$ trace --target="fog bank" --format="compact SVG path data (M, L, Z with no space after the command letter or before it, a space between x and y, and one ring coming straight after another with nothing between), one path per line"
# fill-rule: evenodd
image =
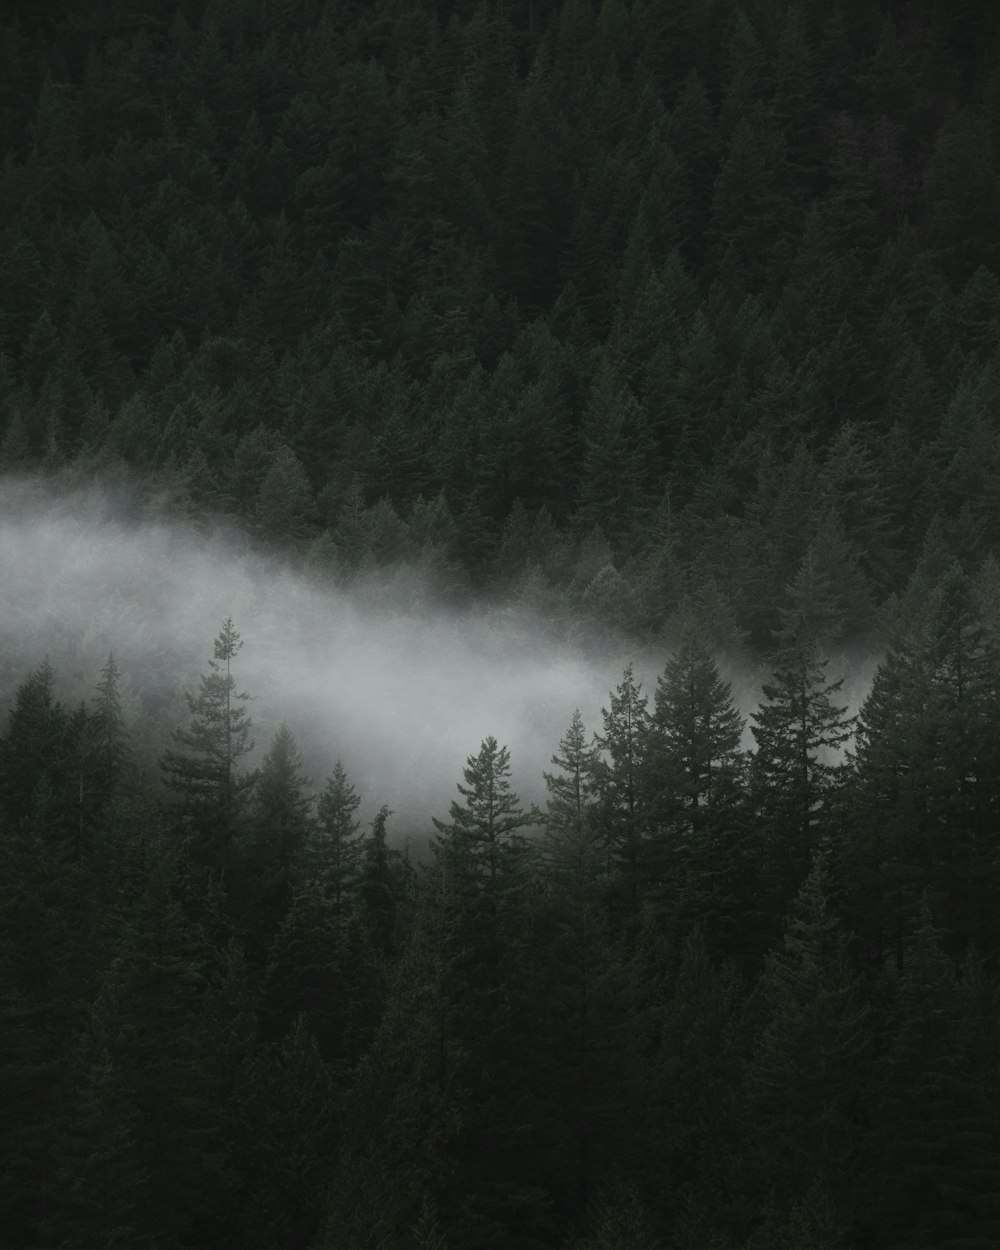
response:
M307 772L318 787L340 756L364 801L364 815L386 802L396 813L389 826L398 834L427 832L430 815L445 816L465 762L489 733L511 748L514 785L525 802L544 799L541 775L578 705L590 730L600 727L600 708L619 679L625 656L594 658L579 648L553 642L526 617L482 610L449 611L408 590L404 577L390 599L335 588L255 549L239 532L199 532L198 528L149 516L140 505L95 487L56 494L37 481L0 480L0 694L5 704L28 671L48 656L55 671L57 696L68 701L90 698L110 649L126 677L126 707L137 736L158 752L169 728L187 719L181 691L194 688L224 618L231 616L245 643L232 669L240 688L250 692L258 759L278 724L286 719L306 759Z

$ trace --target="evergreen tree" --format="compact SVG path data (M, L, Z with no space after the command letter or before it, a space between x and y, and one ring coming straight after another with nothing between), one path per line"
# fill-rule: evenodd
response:
M199 677L198 694L185 694L191 720L187 728L176 728L172 735L177 747L166 752L162 760L166 784L176 795L182 822L193 838L195 854L211 868L222 869L228 862L232 840L256 779L254 774L241 771L238 762L253 749L252 724L245 706L250 696L239 692L230 664L244 644L229 617L216 639L209 672Z
M253 800L243 820L235 849L232 891L237 908L242 917L250 949L259 957L265 952L290 905L293 887L293 866L309 838L312 825L312 801L304 793L306 780L301 770L301 756L287 725L283 723L277 731L257 773Z
M608 851L618 877L617 890L630 918L637 914L647 870L646 862L648 819L642 782L648 747L650 721L646 697L641 694L641 683L636 683L630 663L625 668L622 681L610 695L610 708L602 710L603 734L594 736L596 744L605 757L599 760L597 772L598 818Z
M517 831L540 821L540 812L523 810L510 784L510 752L492 737L486 737L477 755L468 757L463 774L466 784L456 786L465 803L451 802L449 822L433 819L439 834L435 841L436 852L443 874L451 877L454 888L499 894L520 876L519 868L525 853L524 839Z
M857 1179L865 1100L869 1093L867 1011L860 980L851 967L846 938L831 908L832 881L824 859L817 856L792 906L782 944L768 957L761 989L767 1009L766 1021L749 1067L749 1097L754 1146L746 1143L755 1157L757 1194L774 1196L781 1205L804 1197L813 1183L825 1184L845 1212Z
M740 902L746 897L749 862L744 796L745 764L740 748L745 724L732 700L731 685L723 680L709 649L690 628L658 679L644 770L651 825L651 856L660 897L672 913L672 921L682 933L695 923L705 926L714 939L733 936L728 930L738 922Z
M539 1072L552 1159L550 1166L562 1207L573 1213L585 1206L613 1151L615 1077L608 1061L620 999L621 966L610 937L606 911L607 853L594 819L596 750L589 746L578 710L560 743L560 752L551 759L561 773L544 775L549 794L540 868L544 895L534 902L534 941L544 953L536 984L528 982L528 992L537 1001L542 1042L539 1054Z
M307 881L314 882L328 901L337 922L342 925L357 890L365 844L358 836L359 826L353 815L362 803L339 758L316 802L316 820L299 856L299 876Z
M111 652L101 674L101 679L97 686L97 697L93 700L94 708L89 722L91 783L98 806L103 806L122 789L131 761L131 747L123 710L121 673Z
M947 550L929 549L914 576L901 627L874 679L859 716L857 739L845 782L844 811L847 828L843 852L857 902L857 926L870 942L875 959L893 953L902 962L902 941L912 926L921 895L929 888L952 932L992 950L995 942L993 912L988 902L996 874L992 829L1000 791L1000 773L994 743L997 657L978 617L969 580L952 564Z
M0 743L0 812L10 827L31 816L37 795L44 791L52 824L47 833L49 840L68 836L77 827L78 787L73 785L80 773L72 768L75 740L71 718L53 696L54 671L46 660L27 677L17 689L8 720L7 731Z
M560 753L553 756L551 762L560 770L560 774L542 773L548 792L542 853L548 870L557 878L564 878L584 888L592 887L601 872L604 860L599 832L595 826L596 773L598 762L596 750L588 745L581 715L577 708L559 746Z
M303 1016L297 1016L283 1039L264 1048L257 1057L246 1112L246 1130L250 1147L245 1163L246 1203L241 1244L261 1250L279 1244L293 1250L304 1250L314 1244L323 1213L324 1187L333 1160L337 1137L335 1093L330 1071L324 1063L320 1049Z
M827 683L825 676L826 661L819 660L813 650L803 648L789 655L762 690L766 701L751 718L751 730L757 747L751 762L751 795L755 810L764 876L776 899L777 915L795 894L807 874L811 855L819 846L829 848L831 836L830 802L837 769L831 755L849 739L853 722L844 716L846 708L832 702L842 687L843 679Z
M362 857L357 889L355 912L367 941L371 945L384 969L388 960L398 950L399 934L399 914L406 886L406 869L400 852L388 845L386 826L391 810L384 804L371 822L371 833L363 842Z
M213 1107L208 1086L199 1002L204 968L198 935L186 917L178 896L179 871L176 854L163 844L120 936L117 952L101 979L75 1059L76 1094L64 1144L63 1180L71 1200L59 1214L67 1221L58 1231L63 1244L81 1247L123 1240L139 1245L161 1242L180 1244L214 1226L213 1210L222 1178L222 1160L214 1148ZM175 1202L179 1190L187 1195L184 1204Z
M57 1173L68 1108L74 1095L72 1066L78 1049L78 1038L94 987L95 952L92 937L98 925L92 879L60 833L63 812L44 776L37 784L30 809L14 821L0 813L0 1077L5 1093L5 1113L0 1134L0 1200L8 1235L23 1245L44 1245L64 1194Z
M342 944L325 899L314 885L308 885L295 895L271 945L263 981L262 1022L264 1036L271 1042L284 1038L298 1016L305 1021L327 1063L343 1063L347 1015L351 1005L345 1001L344 977L341 971Z
M994 1173L999 1146L995 1109L1000 1092L991 1062L985 1068L975 1046L975 1029L958 971L941 948L946 936L936 927L925 896L921 903L918 928L906 941L902 973L893 986L884 1027L884 1040L861 1207L881 1246L928 1245L985 1247L995 1240L1000 1222L1000 1205L988 1177Z
M286 541L304 537L309 531L315 512L311 486L303 466L292 450L286 447L277 451L260 485L253 508L254 522L264 535L279 541Z
M652 925L646 924L631 962L627 1020L623 1022L628 1060L625 1075L627 1118L637 1149L623 1142L632 1173L648 1193L657 1195L656 1212L678 1240L684 1226L700 1223L697 1209L707 1202L712 1205L706 1221L712 1229L701 1244L712 1244L735 1214L730 1189L734 1170L744 1161L736 1152L737 1131L743 1114L745 1043L741 1026L742 986L730 966L714 967L700 930L695 929L685 937L679 951L665 943Z

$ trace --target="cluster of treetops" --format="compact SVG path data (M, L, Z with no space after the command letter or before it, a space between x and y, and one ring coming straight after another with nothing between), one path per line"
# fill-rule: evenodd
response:
M612 620L634 635L658 630L687 595L713 602L756 649L768 649L795 577L819 578L835 588L843 640L880 632L936 514L962 559L978 562L1000 538L1000 450L995 413L1000 250L1000 11L985 0L407 0L108 0L100 4L9 2L0 23L0 459L6 468L123 468L146 479L158 504L186 515L227 514L343 576L403 559L425 562L449 587L503 591L534 605Z
M511 787L509 750L490 736L468 760L455 798L419 864L398 848L386 806L361 830L360 797L340 763L314 795L290 730L282 725L255 769L246 694L238 689L240 636L227 620L155 776L144 775L123 714L119 669L110 657L88 705L64 707L45 664L21 682L0 745L0 1207L7 1242L26 1250L127 1246L161 1250L707 1250L992 1250L1000 1240L1000 578L969 578L942 546L924 554L903 618L857 717L851 719L816 647L789 632L748 726L698 627L687 630L649 692L626 669L594 728L574 713L549 763L545 810L525 807Z

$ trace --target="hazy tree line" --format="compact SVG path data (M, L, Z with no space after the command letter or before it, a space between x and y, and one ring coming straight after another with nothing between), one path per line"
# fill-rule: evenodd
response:
M0 739L0 953L4 1114L0 1151L5 1237L17 1247L243 1248L552 1247L562 1250L991 1247L1000 1239L1000 918L1000 645L997 573L970 579L942 544L925 551L888 651L856 720L848 717L824 656L790 628L748 727L697 624L683 631L653 688L643 689L628 666L593 727L574 712L544 769L545 809L526 808L511 787L509 749L490 736L472 753L424 857L412 860L386 806L362 829L359 794L339 762L317 786L306 779L293 733L282 725L254 769L248 694L239 688L241 638L227 620L155 776L137 767L121 701L122 677L110 656L88 704L64 707L47 664L25 676Z
M1000 460L993 409L997 368L1000 79L996 6L981 1L619 0L327 3L316 0L143 0L44 7L15 0L0 25L0 458L5 465L139 470L158 504L187 515L233 514L267 540L300 546L317 565L347 576L402 559L424 563L451 589L494 589L573 617L611 618L632 633L656 631L694 597L717 618L716 632L767 650L796 578L829 585L838 639L882 633L935 515L961 556L975 563L996 546Z
M420 863L386 807L362 828L359 793L341 765L307 780L291 728L268 742L257 768L236 628L227 620L157 770L128 731L114 656L83 706L65 706L46 664L21 678L0 743L0 1199L5 1241L24 1250L112 1248L703 1250L989 1249L1000 1243L1000 919L1000 607L997 390L1000 10L983 0L478 0L113 0L93 5L10 1L0 23L0 469L141 482L147 505L192 521L231 516L259 540L344 580L420 565L446 594L499 595L553 619L671 640L652 689L626 669L596 725L573 716L545 761L545 809L526 808L511 788L507 745L475 742ZM827 656L860 639L888 645L869 697L852 724ZM745 724L716 661L747 647L770 666L760 705Z

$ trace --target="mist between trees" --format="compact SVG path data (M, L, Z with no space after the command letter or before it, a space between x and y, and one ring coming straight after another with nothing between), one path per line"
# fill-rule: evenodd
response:
M511 746L517 785L536 803L544 797L540 773L575 707L597 728L600 708L628 662L650 691L677 639L636 641L586 620L573 625L506 598L450 603L426 569L399 566L344 583L253 544L234 526L222 523L210 531L156 510L147 497L102 485L56 489L40 479L6 479L0 482L0 582L6 589L0 614L0 697L7 705L26 671L49 659L63 700L86 699L110 651L121 672L124 715L147 763L153 765L185 713L184 696L203 667L207 644L226 615L234 619L246 644L239 661L240 684L251 693L258 759L282 720L294 728L315 790L339 756L357 780L372 811L387 802L413 834L428 825L470 748L490 733ZM769 667L747 652L715 653L745 717L756 705ZM846 678L844 703L856 711L874 666L870 651L833 659L832 675Z
M668 1227L687 1245L849 1247L887 1222L906 1241L924 1229L1000 1229L991 1196L1000 1092L996 1084L1000 772L1000 662L996 578L990 564L970 578L940 540L927 544L869 689L850 700L801 616L788 612L769 663L715 654L695 612L639 671L625 638L562 637L546 619L499 602L447 606L406 569L339 587L222 529L157 519L144 500L5 481L0 525L1 623L10 710L0 745L0 908L13 1134L2 1138L5 1210L23 1245L147 1244L180 1247L496 1246L655 1247ZM921 1158L936 1184L914 1202L909 1159Z

